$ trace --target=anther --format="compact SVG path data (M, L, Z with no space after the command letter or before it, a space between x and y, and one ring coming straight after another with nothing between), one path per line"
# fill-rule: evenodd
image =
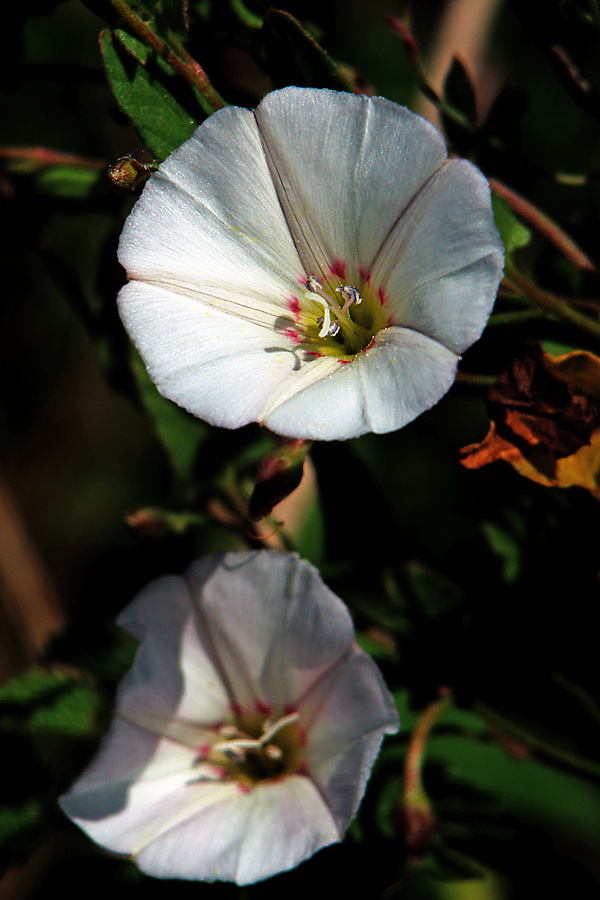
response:
M308 290L317 293L321 292L323 288L321 284L315 276L309 275L306 279L306 286Z
M341 294L345 301L341 312L347 311L348 307L353 304L358 305L362 304L362 299L356 287L352 285L346 285L335 288L336 292Z
M274 761L280 761L283 756L283 752L281 748L274 744L269 744L264 747L264 752L266 756L270 759Z

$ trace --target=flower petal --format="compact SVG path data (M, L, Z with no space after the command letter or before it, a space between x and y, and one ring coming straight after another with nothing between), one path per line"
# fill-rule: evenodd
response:
M231 107L215 114L205 121L192 137L169 157L147 184L126 223L119 246L119 258L130 278L167 284L201 286L205 293L233 290L248 297L267 296L284 301L288 291L297 288L301 267L274 189L253 114L247 110Z
M253 883L294 867L324 846L338 840L340 836L318 791L307 778L296 776L277 782L261 785L247 793L239 791L225 802L205 807L197 818L189 819L145 846L136 859L140 869L152 875L165 878L176 877L212 881L217 880L234 881L241 885Z
M440 134L426 120L387 100L324 90L312 90L291 87L270 93L257 108L255 114L281 204L307 273L327 275L335 261L351 262L355 276L360 266L368 270L387 235L406 206L446 158L446 149Z
M134 665L122 682L117 697L116 708L123 715L138 719L143 714L167 720L176 716L199 724L219 722L228 713L231 701L216 670L212 664L194 620L192 602L188 588L183 578L172 576L162 578L149 584L123 612L118 621L121 626L142 641ZM161 622L161 628L156 628L156 622Z
M307 747L307 762L310 773L326 801L340 831L345 831L360 803L370 771L384 735L398 730L398 714L378 669L370 658L358 647L310 689L299 704L300 716L311 734Z
M199 598L198 608L226 681L231 685L231 693L242 707L253 709L257 701L280 711L303 695L310 685L349 651L354 639L351 619L343 603L323 583L317 570L295 555L270 551L225 553L215 568L212 558L195 562L186 575L192 595Z
M61 798L60 804L64 812L78 824L93 840L115 852L134 854L149 841L197 813L205 806L231 797L238 789L230 783L212 781L200 784L193 781L197 775L193 766L196 753L189 748L157 736L117 718L101 745L98 754L70 791Z
M268 329L220 311L209 305L161 286L134 281L122 289L119 297L121 317L132 339L140 351L152 379L160 392L192 413L214 425L235 428L260 419L264 407L279 390L280 384L300 366L297 348L286 336L275 331L272 324ZM254 320L258 319L259 311L253 311Z
M277 433L322 440L345 439L359 436L367 432L384 433L400 428L431 407L447 392L454 380L458 357L440 343L415 331L396 327L385 329L378 334L372 346L348 364L341 365L328 377L306 388L280 405L273 405L264 419L264 424Z
M382 286L388 298L394 322L427 334L457 353L461 353L479 337L491 312L503 268L503 246L491 212L489 185L480 172L465 160L451 160L444 164L423 188L392 231L379 254L372 272L371 284L375 290Z

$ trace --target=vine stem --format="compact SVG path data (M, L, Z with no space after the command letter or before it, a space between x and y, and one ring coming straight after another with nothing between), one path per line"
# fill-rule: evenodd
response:
M14 146L0 147L0 159L9 160L19 164L36 168L43 168L60 165L101 170L106 168L106 162L102 160L87 158L59 151L41 146L30 147Z
M544 309L559 316L576 327L586 331L595 338L600 338L600 322L596 321L574 309L569 299L551 293L537 286L523 275L512 268L505 274L504 282L509 285Z
M195 59L186 51L180 43L174 41L173 45L177 48L177 53L161 38L134 12L125 0L108 0L119 15L132 29L143 42L153 50L176 72L185 78L191 85L197 89L214 111L223 108L227 105L212 85L205 72Z
M490 178L489 183L493 192L506 201L513 211L517 215L534 228L548 240L578 269L596 274L597 270L594 264L574 241L548 216L533 204L506 185L494 178Z

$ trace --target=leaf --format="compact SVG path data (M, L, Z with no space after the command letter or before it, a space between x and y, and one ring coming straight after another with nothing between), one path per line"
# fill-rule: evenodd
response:
M532 233L515 215L505 200L492 192L492 205L495 221L505 247L507 267L512 261L512 257L516 251L528 245L531 240Z
M105 29L100 36L101 51L109 84L121 109L129 118L153 156L163 159L192 135L203 115L195 94L190 91L192 101L197 105L197 112L193 117L176 97L186 86L181 84L162 61L147 49L141 42L122 31L114 34Z
M95 687L77 671L56 666L48 669L33 668L12 678L0 687L0 723L2 727L10 729L14 727L33 733L50 732L65 735L79 736L95 733L102 702Z
M351 89L350 83L345 79L336 63L292 15L282 10L270 9L265 15L262 30L269 74L275 88L293 85L316 88L329 88L340 91L347 91Z
M500 378L489 405L491 424L488 434L481 443L465 446L461 451L461 462L467 468L479 468L500 459L510 463L517 472L542 485L560 487L580 486L587 489L596 499L600 498L600 359L587 351L574 351L555 357L547 355L538 344L533 354L518 361L521 368L513 366L502 383ZM542 374L536 377L536 369Z
M35 179L37 188L41 193L56 197L78 199L83 199L90 195L104 177L104 173L96 169L90 168L62 165L52 167L40 173Z
M465 114L470 123L475 123L477 118L477 104L475 91L471 77L463 64L458 58L454 57L449 71L446 77L443 88L444 97L451 106Z
M166 399L160 394L151 380L140 357L135 353L133 357L133 372L143 404L147 410L154 424L157 437L168 454L175 475L183 483L190 482L193 476L194 465L199 449L209 438L211 431L210 426L185 411L174 403Z

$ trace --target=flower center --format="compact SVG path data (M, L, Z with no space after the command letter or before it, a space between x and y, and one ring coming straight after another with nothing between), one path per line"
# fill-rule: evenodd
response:
M371 289L367 278L360 278L357 286L344 281L333 271L330 277L322 281L313 275L308 275L305 280L306 289L302 297L296 298L290 308L295 317L293 322L286 318L282 324L286 325L284 333L302 348L308 356L335 356L344 361L348 361L369 346L377 333L389 323L382 292L375 294Z
M225 769L228 776L246 786L251 787L260 782L276 779L298 772L302 767L302 733L298 723L299 713L295 712L275 720L258 714L244 714L239 717L237 724L225 725L220 728L216 742L212 745L206 761Z

